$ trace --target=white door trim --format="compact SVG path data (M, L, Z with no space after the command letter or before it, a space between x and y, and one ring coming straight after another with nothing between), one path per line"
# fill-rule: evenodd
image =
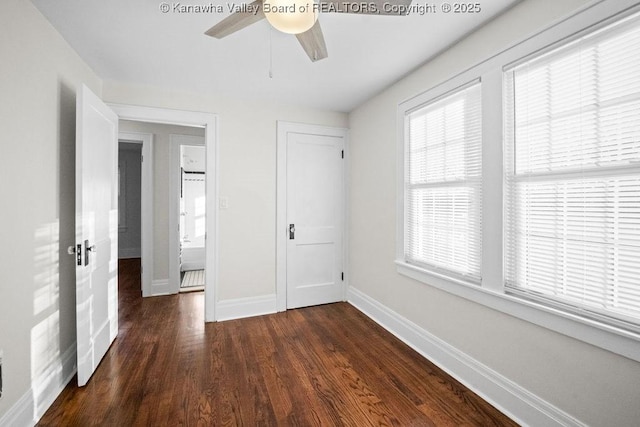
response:
M180 256L179 211L179 203L180 183L181 179L180 172L180 145L191 145L206 146L201 142L204 138L197 136L174 134L170 134L169 185L170 187L169 194L169 288L171 293L178 293L180 290L180 265L179 260ZM205 239L205 250L209 242ZM207 274L206 268L204 273Z
M287 238L288 234L287 213L287 134L292 132L315 135L335 136L343 138L345 154L343 187L347 183L346 153L348 153L348 129L317 125L313 125L281 121L277 121L277 159L276 230L276 307L278 312L287 311ZM348 225L346 212L347 212L346 187L342 193L345 195L343 221L343 266L345 274L345 281L343 281L343 299L346 300L346 289L348 265L346 254L346 241Z
M142 145L141 184L142 191L141 192L141 237L142 297L152 296L152 284L154 267L153 250L154 235L153 208L153 135L149 133L125 132L120 132L118 138L119 142L137 143Z
M197 112L118 104L107 104L113 109L120 119L206 128L205 129L206 163L207 174L206 179L206 191L207 195L206 208L206 233L207 237L206 252L205 315L205 322L216 321L216 304L218 261L218 210L217 206L218 194L218 135L217 116L211 113Z

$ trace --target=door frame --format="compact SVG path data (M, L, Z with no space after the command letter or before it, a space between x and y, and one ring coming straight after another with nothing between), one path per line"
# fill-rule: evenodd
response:
M169 258L169 287L174 294L180 292L180 265L179 261L180 255L180 240L179 227L180 223L179 206L181 178L180 173L180 161L181 163L180 148L182 145L193 146L204 146L206 151L206 140L204 144L196 140L205 139L198 136L178 134L170 134L169 183ZM209 241L205 240L205 251ZM209 208L208 203L205 203L205 209ZM205 163L205 172L208 172L207 167ZM205 174L205 182L206 184L207 174ZM205 211L205 219L208 215ZM205 276L207 270L205 265Z
M118 142L134 143L142 145L141 179L141 189L146 189L146 191L141 191L141 222L140 226L141 230L141 289L143 297L147 297L152 295L152 285L154 266L153 248L154 236L154 213L153 190L154 186L153 173L153 135L149 133L127 132L119 132L118 138Z
M342 221L343 231L343 261L344 279L342 283L343 302L346 298L349 283L348 279L349 275L348 250L348 221L349 217L348 198L348 166L349 154L348 129L344 128L281 121L277 121L277 163L276 214L276 308L279 313L287 310L287 238L288 234L287 215L287 134L292 133L297 133L326 136L331 136L343 138L344 144L343 183L343 203L344 209Z
M209 113L130 105L107 103L121 120L127 120L205 128L206 164L207 173L206 180L206 193L207 197L206 204L206 256L205 267L206 271L205 286L205 322L216 321L217 307L216 307L218 260L218 209L217 205L218 195L218 136L217 115Z

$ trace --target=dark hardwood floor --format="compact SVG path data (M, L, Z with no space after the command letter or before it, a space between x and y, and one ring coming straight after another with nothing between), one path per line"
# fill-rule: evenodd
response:
M204 324L203 292L141 299L139 278L139 259L120 262L120 334L87 386L79 389L74 378L43 417L38 426L166 426L253 425L346 426L390 425L406 426L517 425L505 416L348 304L341 303L294 310L267 316Z

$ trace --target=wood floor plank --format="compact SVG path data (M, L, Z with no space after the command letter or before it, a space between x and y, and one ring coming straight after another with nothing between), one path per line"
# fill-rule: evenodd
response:
M141 298L139 260L123 260L120 265L119 302L119 335L86 387L78 389L75 377L38 423L42 426L79 426L102 425L133 426L255 426L460 426L512 426L516 424L350 305L342 303L299 309L266 316L204 324L204 296L202 292L150 298Z
M367 349L366 357L355 358L358 362L366 365L361 370L368 380L374 383L380 383L379 390L391 390L395 393L401 393L437 425L462 425L470 414L478 425L494 425L493 419L482 412L487 409L489 414L496 411L489 405L480 399L475 399L467 404L481 403L480 408L473 413L469 413L464 417L460 417L457 409L450 409L452 403L462 404L469 391L434 365L428 364L425 370L422 357L394 337L390 337L387 331L357 311L348 313L339 313L340 305L326 306L327 313L322 315L347 317L347 323L353 327L342 331L328 331L331 336L342 333L345 337L339 341L347 347L346 352L355 355L363 348ZM318 319L313 322L318 325L317 329L323 329L324 322ZM387 371L387 375L375 375L375 373ZM404 408L399 410L403 413L412 413ZM401 399L392 399L397 404L401 403ZM392 364L393 370L387 369ZM371 346L372 341L378 345ZM312 314L316 310L309 310Z

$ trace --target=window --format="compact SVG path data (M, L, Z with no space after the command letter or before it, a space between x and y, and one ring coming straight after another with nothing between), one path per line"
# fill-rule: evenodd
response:
M480 283L481 243L481 154L482 148L481 127L480 82L475 82L454 92L419 106L405 114L405 167L404 190L405 197L404 250L404 260L410 264L460 277L468 281Z
M505 255L505 291L575 311L626 327L640 326L640 20L637 15L591 33L561 47L530 59L506 70L505 77L506 196Z
M397 112L398 141L396 265L398 273L444 291L640 362L640 5L632 0L597 3L427 90L400 103Z

